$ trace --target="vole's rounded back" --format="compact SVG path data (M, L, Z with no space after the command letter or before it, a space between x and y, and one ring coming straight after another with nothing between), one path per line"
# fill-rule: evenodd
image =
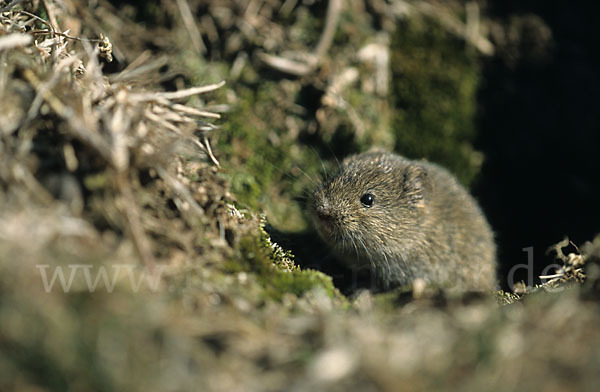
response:
M373 273L380 288L385 289L409 284L418 277L438 286L459 290L491 290L496 286L495 263L495 245L491 229L475 201L447 170L430 163L410 160L390 153L374 152L352 156L344 161L340 170L316 189L313 195L311 209L316 229L331 249L338 260L355 269L368 269Z

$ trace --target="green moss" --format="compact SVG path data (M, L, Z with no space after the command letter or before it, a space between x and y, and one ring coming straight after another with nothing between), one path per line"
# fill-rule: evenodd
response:
M386 99L375 96L355 87L348 92L348 102L350 107L356 110L356 115L360 120L365 130L361 133L357 132L355 136L357 144L360 146L360 150L367 150L374 146L382 148L392 148L394 144L394 134L390 132L391 116L392 112ZM365 69L360 72L369 73L373 73L377 71Z
M299 114L293 113L281 103L294 101L298 95L301 86L297 83L278 82L265 80L256 85L237 84L236 91L238 102L227 115L227 120L218 134L218 149L224 167L230 177L232 191L240 204L256 211L265 211L274 225L284 230L297 231L306 227L301 205L293 201L314 186L315 181L322 169L320 158L311 150L303 148L298 144L298 136L290 132L286 125L290 120L300 123Z
M397 311L398 307L405 303L410 302L413 298L412 291L412 287L408 286L404 286L391 291L375 294L374 299L376 308L382 311L387 312L393 312Z
M475 137L476 94L481 72L477 54L466 47L464 42L448 33L434 21L415 17L405 21L399 25L392 44L393 95L396 112L394 117L393 124L396 140L396 150L411 158L426 158L444 165L456 174L463 183L468 185L478 172L482 157L473 150L472 143Z
M301 6L293 13L294 17L293 18L289 17L282 21L282 23L292 24L289 28L290 41L294 43L309 47L315 47L320 37L320 34L323 28L323 23L324 19L322 16L326 9L319 10L321 15L317 15L316 10L311 10L306 7Z
M106 172L99 172L101 173L87 175L83 180L85 188L92 191L103 189L108 186L111 180L110 173Z
M344 298L333 285L332 278L319 271L307 269L302 271L293 261L293 256L289 251L285 251L278 245L272 242L267 234L261 226L260 235L256 237L249 235L240 240L240 259L230 261L227 265L227 270L231 272L248 272L256 274L259 283L262 288L265 299L280 301L286 293L301 296L314 288L322 288L330 298Z
M274 146L267 136L269 132L274 131L270 127L259 115L258 108L255 107L254 102L261 102L261 99L267 99L270 105L276 105L272 100L271 90L277 87L270 83L265 81L256 93L247 88L240 91L240 103L228 117L219 141L220 151L230 157L229 161L236 170L231 172L231 186L239 201L253 208L260 206L261 198L274 179L279 178L278 167L282 167L287 164L287 150L281 146Z
M306 269L302 271L298 270L290 272L285 272L274 275L268 276L262 279L265 289L267 295L273 299L280 300L284 294L289 293L300 296L311 290L319 287L324 288L328 295L333 298L335 291L332 281L330 277L318 271Z
M261 246L269 251L274 264L278 269L291 272L300 270L293 260L294 256L290 251L286 251L277 244L272 241L269 235L265 230L266 218L262 217L259 227L260 238Z

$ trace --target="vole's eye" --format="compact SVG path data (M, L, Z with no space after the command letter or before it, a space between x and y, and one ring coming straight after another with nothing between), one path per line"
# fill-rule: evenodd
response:
M371 207L374 203L374 196L370 193L366 193L360 198L360 202L366 207Z

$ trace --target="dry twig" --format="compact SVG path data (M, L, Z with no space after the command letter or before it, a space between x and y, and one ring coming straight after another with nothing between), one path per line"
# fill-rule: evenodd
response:
M187 0L177 0L177 4L185 26L187 30L193 45L197 53L204 54L206 51L206 46L205 46L200 33L193 16L188 3Z
M318 43L312 53L300 53L297 57L302 57L304 61L292 60L291 58L272 55L265 53L259 53L261 60L269 66L280 71L299 76L307 75L316 69L331 46L337 27L343 4L341 0L329 0L325 24L325 26Z

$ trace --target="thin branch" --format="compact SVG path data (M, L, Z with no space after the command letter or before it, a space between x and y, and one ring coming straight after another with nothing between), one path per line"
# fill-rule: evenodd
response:
M0 12L6 12L10 10L17 5L24 1L25 0L13 0L13 1L4 7L0 8Z
M152 51L146 50L126 67L125 69L117 74L109 75L108 77L111 83L131 80L158 69L168 63L168 56L162 56L155 60L147 64L143 64L152 57Z
M54 31L52 26L50 23L36 15L24 10L19 10L16 12L29 16L38 21L48 26L48 27Z
M314 51L315 56L320 59L325 55L332 43L336 32L337 26L342 9L342 0L329 0L328 7L326 17L325 27L323 31L319 41Z
M159 92L139 94L132 94L132 98L141 102L146 101L153 101L162 98L172 100L180 99L199 94L216 90L224 85L226 81L222 81L215 84L209 85L190 88L173 92Z
M202 143L204 146L207 153L207 154L213 163L218 167L220 167L220 163L219 162L214 155L209 141L207 137L205 135L202 139Z
M199 110L195 108L179 104L173 104L169 106L174 110L180 111L181 112L187 114L203 117L207 117L217 119L221 118L220 114L206 111Z
M54 10L54 5L49 3L47 0L41 0L44 8L49 19L50 25L55 32L57 32L61 31L58 24Z
M439 6L435 6L428 2L424 1L416 1L414 5L415 10L427 16L434 18L440 22L440 24L450 32L460 37L472 45L483 54L490 56L494 54L494 45L477 31L473 29L478 25L479 9L476 4L467 5L467 9L468 19L467 24L463 23L450 12ZM471 26L467 25L471 22ZM475 17L477 20L473 20Z
M29 33L36 35L56 35L68 39L82 42L84 41L97 43L101 43L104 41L101 39L92 39L82 38L71 36L67 34L52 30L31 30Z
M260 52L259 51L258 55L261 60L267 65L279 71L294 75L300 76L305 75L313 71L316 67L313 62L301 62L278 56Z
M202 39L201 34L195 22L187 0L177 0L177 4L181 15L183 20L184 25L189 35L193 45L195 49L198 53L203 54L206 52L206 47Z
M305 55L306 60L302 62L279 56L263 53L258 53L263 62L271 67L280 71L299 76L307 75L315 70L321 62L326 53L329 49L333 41L339 20L343 4L341 0L329 0L325 24L325 26L318 42L312 53Z

